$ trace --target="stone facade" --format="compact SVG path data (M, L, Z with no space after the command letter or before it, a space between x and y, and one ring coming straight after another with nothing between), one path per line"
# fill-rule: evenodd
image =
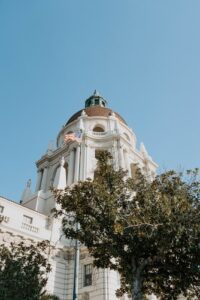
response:
M57 137L57 145L56 150L50 145L47 151L36 163L37 169L37 182L35 192L31 192L31 183L29 180L23 193L20 205L14 202L0 196L0 216L2 220L0 227L0 241L8 244L12 241L26 240L27 244L43 240L49 240L51 245L51 250L49 256L49 260L52 266L52 271L49 277L47 288L49 293L56 294L62 300L71 300L72 298L74 271L74 247L73 242L63 238L60 220L52 218L51 210L56 205L51 191L51 187L62 189L86 178L93 178L96 166L96 154L100 151L105 149L111 152L113 156L113 163L116 169L120 167L127 170L130 177L134 175L136 164L150 177L155 176L157 166L141 143L140 149L136 149L136 137L133 131L127 125L121 116L106 107L107 101L96 92L86 100L86 105L84 109L73 115L59 133ZM116 300L115 291L119 286L119 276L116 272L109 270L97 270L91 268L92 258L88 256L86 247L81 247L79 270L79 300ZM123 299L128 299L125 295Z

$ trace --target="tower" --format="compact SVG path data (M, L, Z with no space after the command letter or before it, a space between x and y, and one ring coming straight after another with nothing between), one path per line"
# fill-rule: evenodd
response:
M133 131L128 126L122 117L111 109L107 107L108 103L95 89L93 94L85 100L85 107L71 116L58 134L57 139L57 148L53 150L50 146L47 151L36 163L37 169L37 181L35 193L25 192L21 204L44 214L49 215L55 204L51 191L52 187L61 189L75 183L80 180L84 180L87 178L93 178L95 174L96 162L96 156L99 151L106 150L110 151L113 157L113 163L116 169L120 167L128 171L128 176L134 176L136 164L149 176L154 176L157 166L148 154L143 144L141 144L139 151L136 147L136 137ZM75 137L65 142L65 137L71 135ZM79 134L80 138L76 138Z
M128 177L134 176L137 166L149 177L154 177L157 166L148 154L143 144L137 150L136 143L136 137L133 131L128 126L125 120L117 113L108 107L108 103L96 90L93 94L85 100L85 107L71 116L64 126L61 129L57 137L56 150L50 145L44 155L36 162L37 170L37 181L35 193L31 193L29 181L23 195L21 205L46 216L48 224L47 232L52 246L55 250L56 255L51 257L51 262L53 269L49 283L49 292L58 295L61 300L72 300L74 269L74 246L73 242L62 238L62 226L59 220L52 220L51 211L56 205L51 188L63 189L87 178L94 179L97 162L96 158L99 151L106 150L112 153L113 160L113 164L116 169L122 168L128 171ZM108 269L102 270L94 270L92 266L92 259L89 255L86 247L81 246L80 252L79 271L79 300L116 300L115 292L120 283L119 274ZM125 295L124 300L128 298Z
M44 240L49 240L48 260L51 265L52 270L48 278L46 289L48 293L53 294L58 296L60 300L71 300L72 298L74 271L75 251L74 242L63 237L62 232L62 220L58 218L53 218L51 211L56 205L54 197L52 192L52 188L63 189L67 186L75 185L79 180L84 180L88 178L94 179L97 160L96 157L99 151L106 150L112 153L113 160L113 164L116 169L121 168L128 171L126 176L134 177L137 166L150 179L155 176L157 165L149 155L142 142L138 150L136 146L136 137L133 131L128 126L123 118L117 113L108 107L108 103L96 90L90 97L85 100L85 107L71 116L58 134L57 139L56 149L50 144L45 154L36 162L37 170L37 182L35 192L31 192L31 180L29 179L22 196L20 204L4 197L0 196L0 243L4 244L9 247L10 243L18 243L23 242L28 245ZM115 292L120 286L120 281L119 274L113 270L107 269L94 269L92 263L92 258L89 254L87 248L82 244L80 248L80 253L78 280L78 300L117 300ZM156 296L150 295L149 300L156 300ZM120 299L123 300L129 300L126 294ZM180 296L180 300L185 298Z

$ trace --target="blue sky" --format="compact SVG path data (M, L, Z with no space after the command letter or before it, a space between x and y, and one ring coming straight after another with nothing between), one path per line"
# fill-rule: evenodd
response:
M200 0L170 0L166 1L154 0L56 0L36 0L32 1L22 0L0 0L0 194L13 200L19 201L26 181L32 177L34 190L36 175L35 161L45 153L49 140L54 140L61 127L72 114L83 107L85 99L97 88L108 101L111 108L120 113L137 135L138 145L142 140L150 154L160 167L159 171L172 168L186 168L200 167L200 140L199 136L200 118Z

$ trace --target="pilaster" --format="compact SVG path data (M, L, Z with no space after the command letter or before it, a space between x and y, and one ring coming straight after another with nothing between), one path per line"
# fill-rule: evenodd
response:
M37 180L36 187L35 191L37 192L41 187L42 174L42 170L38 170L37 175Z
M47 178L48 167L45 167L43 173L41 185L41 190L45 191L46 188Z
M74 156L75 152L74 154L74 149L75 148L71 149L69 161L69 164L68 177L67 185L69 186L73 183L74 175L74 160L75 154Z
M123 148L121 144L119 143L118 147L119 157L119 166L124 169L125 167L124 157Z
M80 146L79 144L76 148L75 162L74 177L74 182L78 182L80 178L79 179L80 169Z

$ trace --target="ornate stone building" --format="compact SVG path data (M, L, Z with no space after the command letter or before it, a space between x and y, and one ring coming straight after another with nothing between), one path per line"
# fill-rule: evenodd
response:
M62 189L88 177L93 178L96 166L96 154L100 151L106 149L112 153L113 157L113 162L116 169L120 167L128 171L129 176L134 176L136 163L150 177L154 176L156 171L157 165L148 154L143 144L141 144L139 151L136 147L136 136L132 130L121 116L107 107L107 101L95 91L94 94L85 101L85 108L79 111L72 116L58 133L56 150L50 147L44 155L36 162L37 170L37 182L35 192L31 191L30 180L27 184L22 196L21 203L19 204L4 198L0 196L0 215L2 222L0 225L0 238L1 242L8 243L13 240L17 242L23 239L28 243L39 241L46 239L50 241L52 248L49 256L49 260L52 266L52 271L49 277L47 288L49 293L56 294L62 300L71 300L72 296L74 272L74 250L73 243L62 236L61 224L60 220L52 218L51 209L55 207L55 201L50 189L52 186L56 188ZM79 300L116 300L115 291L119 286L119 277L116 272L108 270L97 270L93 269L91 264L92 258L87 255L87 250L82 246L81 251L79 269Z

